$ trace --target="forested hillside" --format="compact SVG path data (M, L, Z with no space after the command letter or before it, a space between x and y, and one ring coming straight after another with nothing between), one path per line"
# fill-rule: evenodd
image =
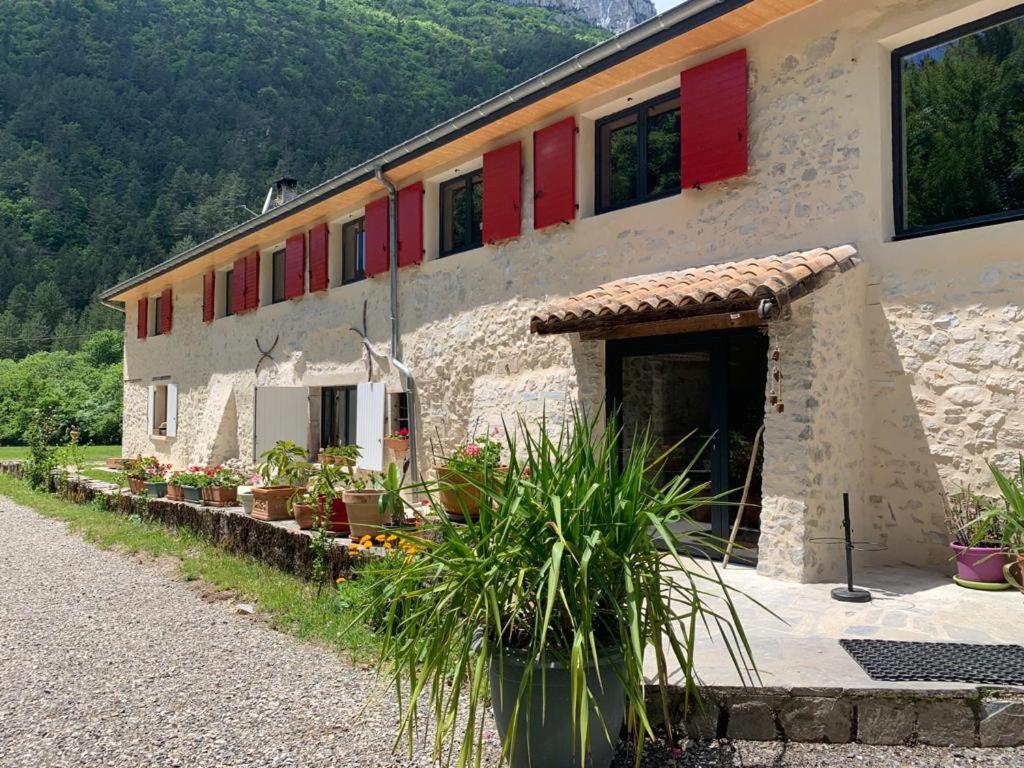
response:
M42 349L75 349L92 331L119 326L119 316L92 301L97 290L250 216L243 207L258 208L272 178L287 171L307 188L596 42L607 34L547 9L509 6L495 0L4 0L0 10L0 358L21 357Z

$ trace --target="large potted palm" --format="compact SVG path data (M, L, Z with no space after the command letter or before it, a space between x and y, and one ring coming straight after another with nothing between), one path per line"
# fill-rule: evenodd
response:
M670 476L662 472L665 455L653 456L653 443L641 438L620 462L615 429L598 430L596 422L577 414L552 437L543 422L533 435L520 421L517 441L507 429L504 438L510 460L500 484L485 481L476 485L486 498L478 517L456 525L445 516L423 526L425 535L403 533L401 545L416 554L392 559L394 574L383 580L365 610L382 617L382 670L400 690L399 736L411 736L417 728L420 696L426 696L435 729L435 761L458 757L459 765L471 765L482 749L482 708L493 701L504 756L514 767L601 768L610 765L623 723L639 749L652 730L645 705L644 655L650 653L661 681L667 681L670 664L679 668L686 691L696 693L693 635L706 624L720 629L743 677L754 667L729 594L710 566L693 564L678 548L670 527L709 502L706 485L692 483L686 472ZM662 708L667 712L667 691L662 687ZM704 602L715 592L714 607Z

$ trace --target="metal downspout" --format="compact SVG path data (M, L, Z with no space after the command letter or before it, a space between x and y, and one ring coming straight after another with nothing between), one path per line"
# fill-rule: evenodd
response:
M375 177L387 190L389 202L388 232L389 252L390 318L390 350L389 359L403 376L407 399L409 431L409 472L414 481L418 480L417 463L417 444L415 424L416 402L415 381L411 371L401 360L399 354L399 309L398 286L398 213L397 188L385 174L381 166L377 166L374 170Z

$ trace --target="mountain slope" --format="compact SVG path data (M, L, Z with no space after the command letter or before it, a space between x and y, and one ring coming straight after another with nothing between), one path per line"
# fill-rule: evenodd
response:
M0 5L0 282L0 359L53 345L74 348L77 336L117 321L90 301L96 290L248 217L242 206L258 207L272 177L287 171L308 187L548 67L607 36L604 31L546 9L509 6L496 0L10 0Z

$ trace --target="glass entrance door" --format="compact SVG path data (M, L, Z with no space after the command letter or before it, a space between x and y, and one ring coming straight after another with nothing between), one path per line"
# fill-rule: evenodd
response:
M695 511L692 522L675 525L675 531L684 541L688 531L695 528L723 540L727 539L738 509L757 430L763 421L767 360L767 339L758 332L732 332L725 334L670 336L607 342L608 406L620 414L623 452L629 452L645 430L660 450L673 450L665 469L679 472L692 464L690 471L693 482L709 482L709 495L723 495L723 501ZM737 542L745 548L737 559L756 560L761 485L760 454L754 464L750 489Z

